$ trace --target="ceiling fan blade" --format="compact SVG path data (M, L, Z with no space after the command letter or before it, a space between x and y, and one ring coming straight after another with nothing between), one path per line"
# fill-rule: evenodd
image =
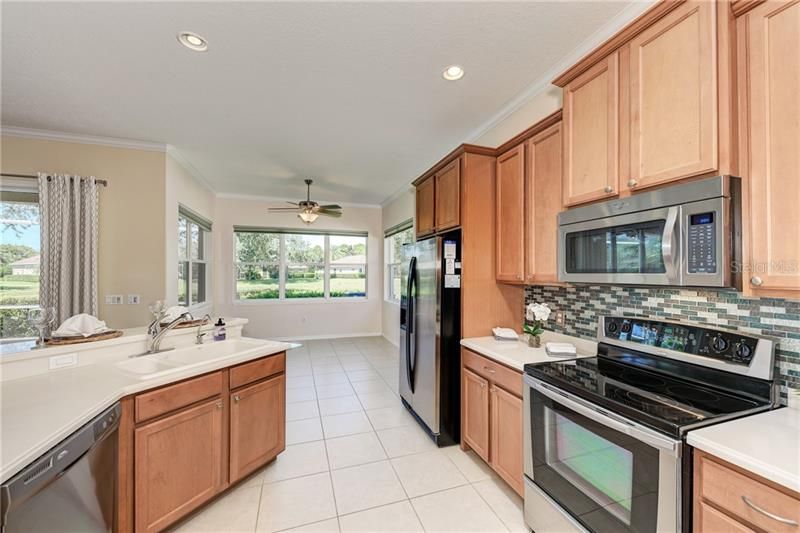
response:
M294 212L298 211L298 208L294 207L271 207L267 209L272 212Z
M320 208L317 212L318 214L328 216L336 217L340 217L342 216L342 212L337 210L332 210Z
M343 208L342 207L336 204L330 204L328 205L321 205L320 208L325 209L337 209L341 210Z
M299 204L295 202L286 201L286 203L287 203L294 206L299 206Z

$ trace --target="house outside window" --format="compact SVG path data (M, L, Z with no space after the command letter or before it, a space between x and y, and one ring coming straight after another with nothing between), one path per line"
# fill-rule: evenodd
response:
M234 227L235 299L239 301L278 301L312 299L362 298L367 297L367 232L342 233L326 232L305 232L268 228Z
M389 302L399 303L402 289L401 269L404 261L403 256L403 245L413 243L414 241L413 220L408 220L385 231L384 246L384 264L385 268L384 289L385 300Z
M210 242L211 222L180 205L178 221L178 304L188 307L196 307L209 302L210 258Z

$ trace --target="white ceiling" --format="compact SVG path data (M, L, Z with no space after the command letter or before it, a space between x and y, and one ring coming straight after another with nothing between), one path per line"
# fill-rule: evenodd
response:
M174 146L217 192L299 199L304 193L303 177L314 177L316 197L326 201L378 204L494 118L501 109L622 10L630 2L414 3L270 3L116 2L52 3L2 2L2 125L161 142ZM181 30L195 31L209 40L209 52L194 53L179 45L174 37ZM459 82L445 82L440 75L445 65L463 64L467 75Z

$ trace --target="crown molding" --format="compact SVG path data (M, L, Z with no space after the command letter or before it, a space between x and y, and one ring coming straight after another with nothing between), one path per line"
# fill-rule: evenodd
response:
M167 153L167 145L163 143L111 137L87 135L75 133L0 125L0 134L15 137L43 140L99 145L120 148L132 149Z
M388 205L396 200L405 194L412 192L414 189L413 185L410 183L405 184L380 203L380 207L384 208Z
M297 202L297 198L274 197L259 195L253 195L237 193L226 193L216 193L217 198L236 200L258 201L269 202ZM377 204L354 203L329 200L317 200L319 204L328 203L335 203L343 207L376 209L381 209L381 205Z
M197 181L201 184L213 194L217 195L217 192L208 179L173 145L167 145L166 153L174 159Z
M628 24L661 0L636 0L595 31L568 54L513 98L488 120L473 131L467 138L469 142L475 142L509 117L528 102L540 94L554 86L552 82L557 76L578 62L595 48L602 44Z

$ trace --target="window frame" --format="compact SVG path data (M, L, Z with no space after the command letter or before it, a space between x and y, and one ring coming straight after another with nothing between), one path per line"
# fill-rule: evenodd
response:
M269 228L233 226L233 244L232 248L233 266L231 301L233 305L262 305L347 303L364 302L370 298L369 283L369 234L365 231L313 231L299 229ZM236 233L263 233L277 235L279 239L279 255L278 298L239 298L237 287L237 276L238 268L242 265L272 265L272 262L238 262L236 247ZM359 237L364 238L365 251L364 274L364 296L330 296L330 286L332 265L331 256L330 237ZM306 298L286 297L287 267L291 265L317 265L323 267L323 296ZM323 263L292 263L287 260L286 235L310 235L323 236ZM333 268L344 266L353 266L357 264L333 265Z
M416 240L413 230L413 219L410 219L385 230L384 235L384 302L400 306L401 294L395 300L392 296L393 292L393 284L392 267L400 268L403 262L391 262L390 259L392 254L390 249L389 240L396 235L403 232L410 231L410 239L409 244L413 244Z
M178 258L177 262L179 270L186 264L186 277L185 282L186 298L184 303L180 299L180 276L178 279L177 304L185 306L190 310L202 309L213 305L211 287L212 271L212 257L211 242L212 222L195 213L186 207L179 205L178 214L178 231L180 231L181 220L186 220L186 257L181 256L180 241L178 245ZM204 265L203 291L205 298L202 302L194 302L192 298L192 271L194 263ZM191 224L197 226L202 244L202 258L192 259L192 249Z

